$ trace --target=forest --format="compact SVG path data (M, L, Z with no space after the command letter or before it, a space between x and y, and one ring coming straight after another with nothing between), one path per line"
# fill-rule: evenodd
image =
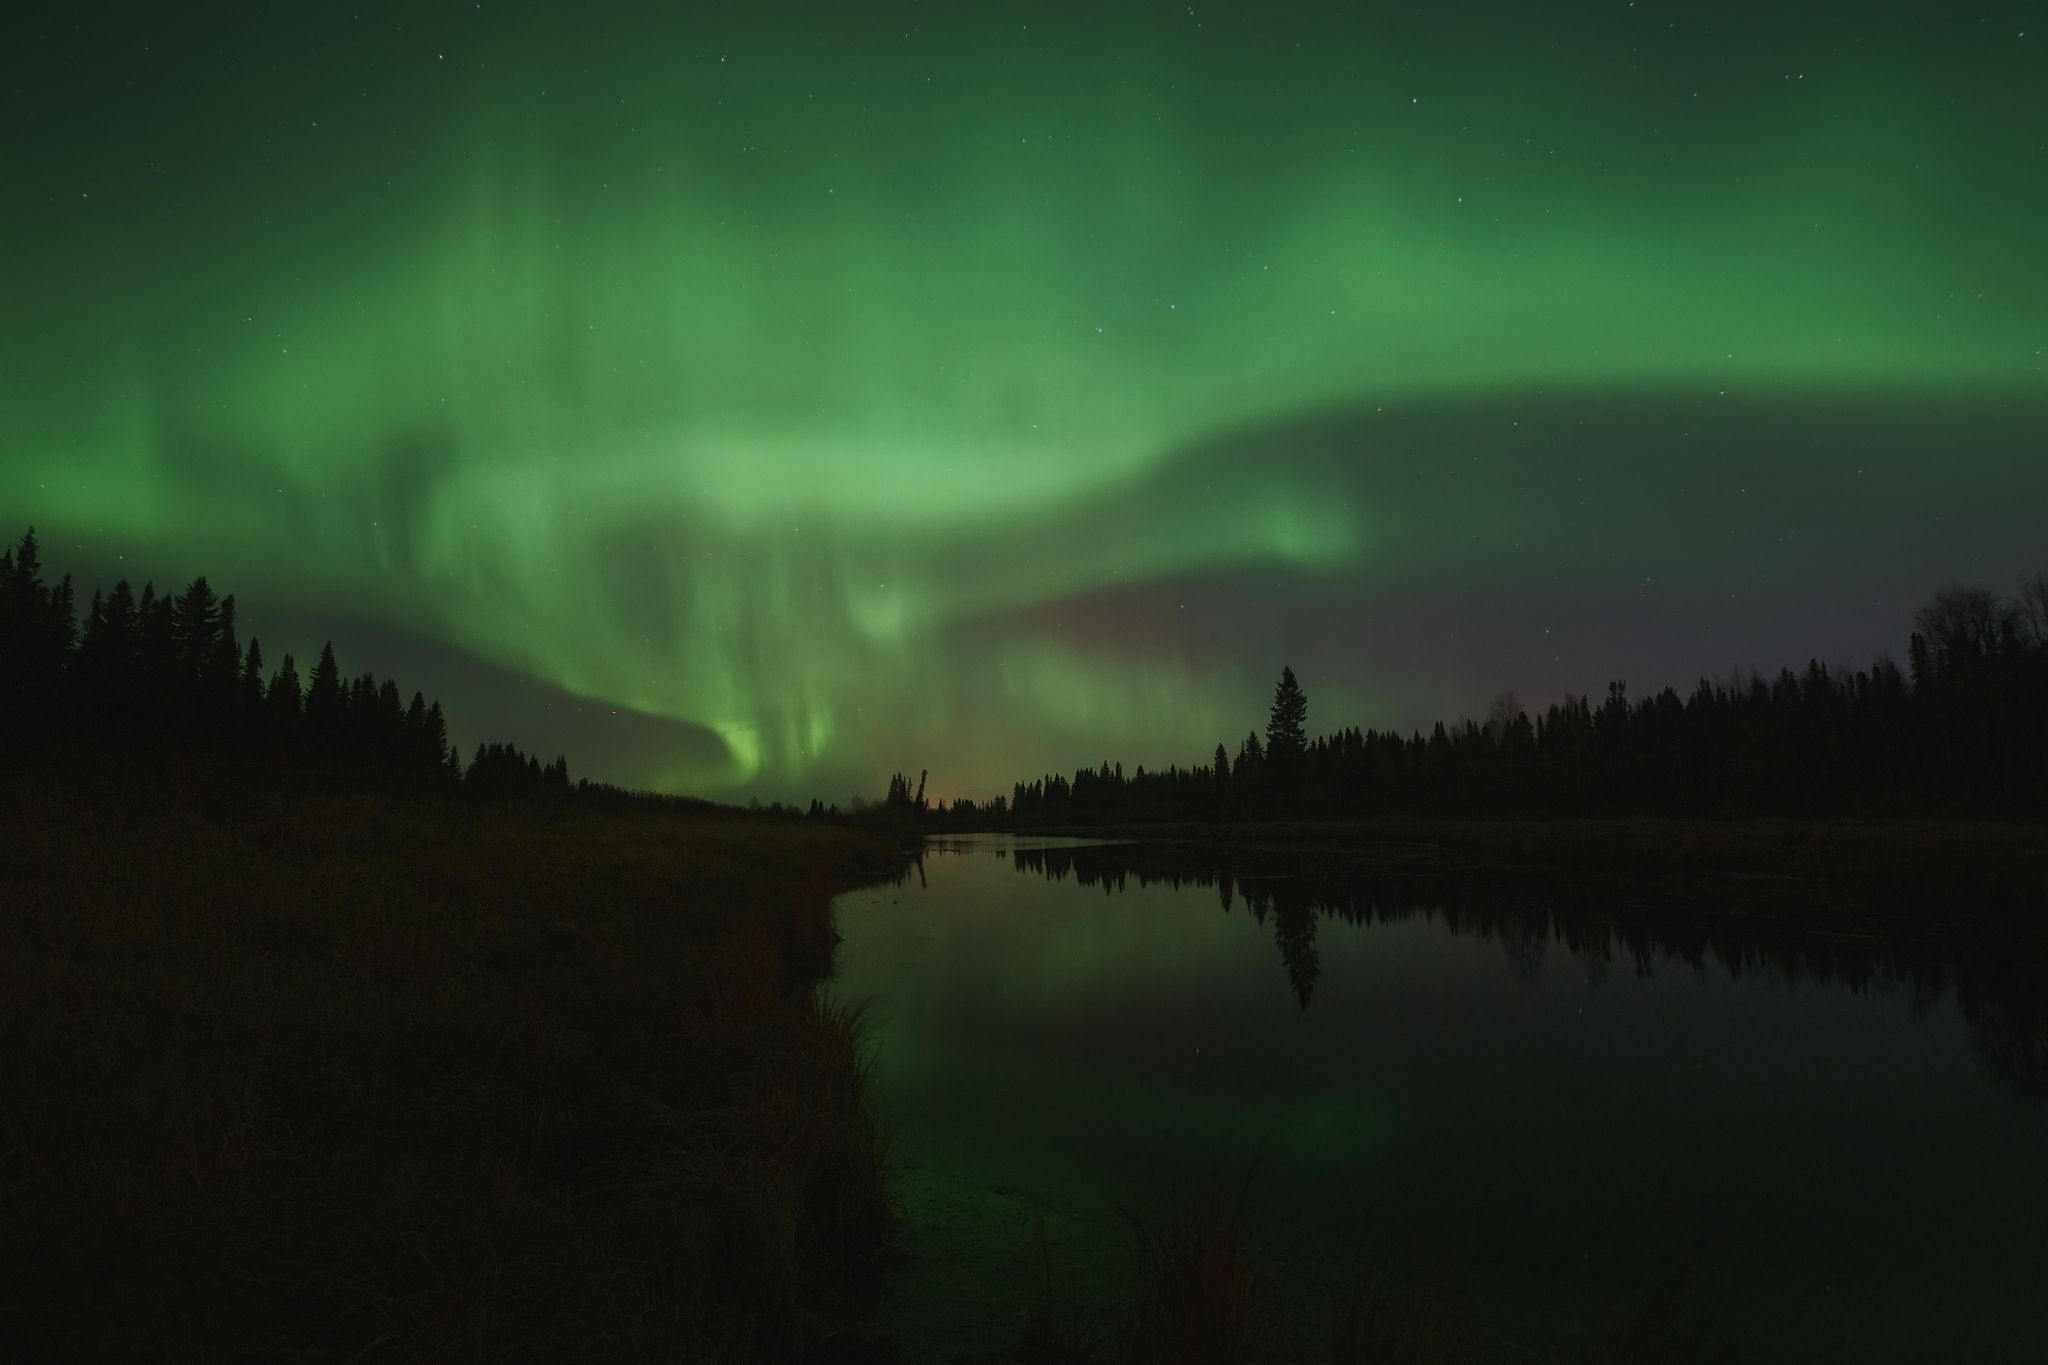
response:
M242 776L315 784L321 791L451 791L485 797L567 795L572 789L564 757L546 764L506 742L479 744L467 766L450 744L443 708L416 690L407 702L394 679L343 675L329 642L305 680L288 652L267 672L260 640L238 641L235 596L217 594L203 575L173 595L145 583L139 595L126 579L93 594L80 621L72 578L47 583L33 527L0 556L0 713L7 717L0 753L118 749L121 756L233 765ZM624 794L583 781L574 788L585 796Z
M1916 612L1903 670L1887 657L1853 670L1814 660L1771 677L1739 676L1632 697L1625 681L1611 682L1604 697L1567 696L1532 715L1511 692L1498 695L1484 720L1438 721L1427 734L1351 726L1309 738L1307 693L1291 668L1283 668L1265 726L1193 765L1149 769L1113 761L1016 782L1007 796L934 808L925 801L925 776L892 775L880 809L942 825L1006 826L1427 816L2026 815L2048 810L2048 574L2038 574L2007 597L1982 588L1946 588ZM267 671L260 640L239 641L234 600L198 577L175 595L123 582L93 593L81 617L71 577L47 583L33 528L0 558L0 750L16 754L118 746L122 755L173 754L334 791L376 790L624 800L622 789L570 778L564 757L545 764L508 742L479 743L466 766L451 745L441 704L372 674L344 675L329 643L304 681L292 654ZM812 815L837 813L813 800Z
M1812 660L1801 670L1699 683L1686 695L1670 687L1636 698L1617 680L1602 699L1567 696L1532 716L1510 692L1496 698L1486 719L1436 723L1427 734L1349 727L1309 739L1307 694L1291 668L1282 669L1263 736L1254 729L1232 751L1220 742L1207 763L1127 771L1119 761L1031 778L984 806L962 801L938 813L939 818L1020 826L1185 820L1285 820L1381 816L2018 815L2048 811L2048 573L2028 579L2011 598L1980 588L1950 588L1916 613L1904 671L1886 657L1855 671Z
M33 533L0 556L0 1077L0 1360L685 1359L778 1363L883 1332L874 1306L895 1229L864 1094L858 1014L818 995L838 945L831 897L899 865L893 830L767 816L580 781L509 744L482 744L466 765L450 749L442 708L367 674L349 678L326 648L309 674L238 637L235 603L200 578L172 595L119 583L79 608L70 580L46 581Z

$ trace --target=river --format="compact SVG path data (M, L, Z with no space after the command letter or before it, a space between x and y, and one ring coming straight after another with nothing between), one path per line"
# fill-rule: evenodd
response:
M1907 955L1848 934L1791 934L1741 915L1677 915L1540 887L1478 889L1351 874L1323 859L989 835L935 840L900 882L842 896L837 998L867 1001L874 1106L887 1136L908 1261L893 1292L913 1360L952 1361L1011 1343L1040 1291L1041 1245L1057 1294L1082 1304L1113 1305L1127 1276L1134 1218L1156 1218L1208 1186L1238 1196L1296 1334L1313 1341L1318 1319L1370 1270L1445 1305L1521 1352L1567 1349L1634 1321L1702 1333L1732 1358L1771 1360L2048 1360L2048 1105L2040 1095L2040 1020L1935 951Z

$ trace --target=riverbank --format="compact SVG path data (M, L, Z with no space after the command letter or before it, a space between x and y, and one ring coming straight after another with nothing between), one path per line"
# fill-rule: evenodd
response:
M1979 910L2037 908L2048 895L2048 822L2011 820L1584 819L1469 820L1392 819L1239 823L1175 823L1045 827L1028 833L1328 856L1360 871L1431 877L1545 877L1628 884L1635 894L1686 897L1717 895L1824 897L1835 903Z
M897 841L878 830L749 814L378 798L217 799L115 786L93 793L13 785L0 802L0 1197L0 1355L25 1359L863 1359L884 1349L871 1309L894 1239L881 1162L865 1105L858 1014L819 998L836 942L830 896L898 865Z

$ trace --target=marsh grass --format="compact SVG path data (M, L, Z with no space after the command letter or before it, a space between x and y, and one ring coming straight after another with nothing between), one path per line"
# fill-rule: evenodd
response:
M1117 1324L1111 1310L1078 1302L1071 1285L1063 1284L1056 1271L1045 1222L1041 1219L1034 1228L1034 1266L1038 1300L1028 1309L1014 1358L1021 1365L1088 1365L1111 1358Z
M293 1360L552 1359L773 1361L882 1355L869 1308L892 1251L881 1155L867 1111L859 1013L821 1000L815 985L832 960L831 891L893 866L889 841L834 825L723 815L364 798L294 799L111 787L63 792L14 785L0 800L0 1266L0 1357L15 1359Z
M1248 1365L1271 1358L1280 1340L1280 1317L1269 1268L1245 1241L1242 1200L1206 1187L1156 1221L1131 1215L1134 1238L1130 1291L1117 1302L1102 1306L1081 1304L1056 1273L1043 1224L1036 1229L1037 1303L1029 1310L1013 1359L1020 1365Z
M1363 1273L1342 1302L1328 1332L1327 1348L1319 1359L1326 1365L1433 1365L1470 1359L1483 1349L1483 1339L1472 1318L1452 1302L1413 1285L1403 1284L1381 1267Z
M1473 1305L1375 1266L1363 1269L1348 1290L1330 1299L1322 1289L1304 1293L1262 1254L1247 1232L1246 1215L1254 1207L1250 1182L1233 1195L1211 1187L1198 1190L1157 1219L1134 1218L1133 1270L1124 1295L1106 1307L1080 1306L1055 1271L1042 1226L1038 1235L1039 1302L1028 1313L1017 1347L996 1358L1024 1365L1447 1365L1718 1365L1742 1358L1725 1345L1698 1287L1678 1282L1633 1307L1582 1325L1560 1325L1537 1337L1489 1318Z
M1158 1221L1136 1220L1136 1265L1129 1358L1144 1365L1249 1365L1264 1357L1278 1337L1279 1315L1268 1266L1246 1243L1243 1200L1207 1188Z

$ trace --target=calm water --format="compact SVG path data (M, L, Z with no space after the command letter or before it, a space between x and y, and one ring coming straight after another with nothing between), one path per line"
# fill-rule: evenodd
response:
M2041 1018L1932 952L1908 962L1852 938L1774 939L1738 916L1672 922L1542 896L1395 884L1231 855L984 836L937 842L902 884L843 896L838 997L872 1000L876 1108L888 1129L911 1261L897 1294L917 1358L940 1361L1002 1343L1035 1295L1035 1229L1043 1226L1057 1277L1082 1301L1111 1300L1130 1257L1130 1213L1156 1215L1205 1182L1250 1186L1251 1225L1303 1323L1371 1262L1531 1338L1568 1338L1591 1321L1679 1299L1747 1359L2048 1359L2048 1105L2038 1098Z

